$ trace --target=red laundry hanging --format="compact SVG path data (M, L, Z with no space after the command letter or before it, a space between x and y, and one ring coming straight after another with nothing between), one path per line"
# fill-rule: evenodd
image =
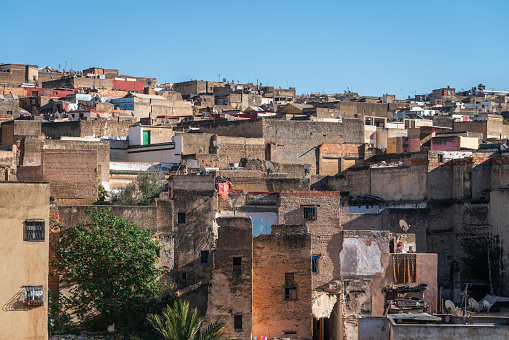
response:
M219 194L225 201L231 189L231 183L227 182L223 183L217 183Z

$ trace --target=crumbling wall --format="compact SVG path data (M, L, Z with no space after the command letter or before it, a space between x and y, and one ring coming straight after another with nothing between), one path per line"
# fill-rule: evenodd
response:
M226 325L223 330L226 335L239 339L252 340L252 318L253 288L252 284L253 276L253 251L252 222L250 217L222 217L217 219L218 229L218 236L216 246L211 260L213 268L209 294L206 321L211 322L220 319L226 320ZM234 328L234 317L242 318L242 328ZM241 258L240 267L234 267L234 258Z
M280 225L273 226L271 235L261 235L254 238L253 245L253 336L259 338L263 336L284 338L286 333L295 332L298 339L312 339L313 318L311 311L311 238L305 226ZM297 288L297 300L285 300L285 273L294 273L294 282L292 286Z

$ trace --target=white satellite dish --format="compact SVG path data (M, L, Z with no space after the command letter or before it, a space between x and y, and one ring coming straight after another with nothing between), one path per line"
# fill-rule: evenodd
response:
M483 306L486 312L490 312L489 311L491 307L490 303L486 300L483 300Z
M399 225L403 231L403 232L407 232L409 230L410 226L411 225L408 225L406 221L402 219L399 220Z
M214 148L219 149L220 149L220 147L217 141L215 140L213 140L213 143L212 141Z
M468 302L471 309L472 310L476 312L479 312L480 310L478 302L474 299L470 297Z
M446 313L448 314L452 314L453 311L455 311L456 307L452 301L451 300L447 300L445 301L445 305Z
M202 146L199 146L199 152L202 153L204 152L204 150Z
M269 161L266 161L265 165L266 165L267 172L271 173L274 172L274 168L273 164Z
M305 173L307 176L310 172L310 169L308 165L306 164L305 163L304 168Z
M207 175L207 171L205 167L202 165L200 165L200 175Z

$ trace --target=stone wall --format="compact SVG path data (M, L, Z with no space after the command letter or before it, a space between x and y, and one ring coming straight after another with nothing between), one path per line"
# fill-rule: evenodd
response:
M261 235L253 239L253 335L258 338L262 336L283 338L291 336L291 331L299 339L312 339L313 319L311 312L311 294L312 290L311 281L311 238L305 226L280 225L273 226L271 235ZM295 300L285 300L286 273L294 273L294 282L291 282L291 286L297 289Z
M226 325L223 330L227 336L235 337L240 340L252 340L252 334L253 312L252 314L253 292L253 251L252 222L250 217L223 217L217 219L218 229L218 236L216 246L211 261L213 266L211 284L209 288L209 295L206 319L210 322L220 319L226 320ZM241 319L241 328L234 328L234 318ZM234 258L240 258L240 266L234 266ZM202 259L202 266L209 263L204 264Z

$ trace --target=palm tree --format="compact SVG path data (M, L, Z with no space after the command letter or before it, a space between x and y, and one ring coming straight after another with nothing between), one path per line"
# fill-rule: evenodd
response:
M203 318L199 316L198 309L189 309L189 302L176 299L172 308L168 305L161 316L153 314L148 314L147 319L151 325L164 340L233 340L234 338L227 337L221 330L227 323L223 320L219 320L211 324L201 331L201 327L203 322Z

